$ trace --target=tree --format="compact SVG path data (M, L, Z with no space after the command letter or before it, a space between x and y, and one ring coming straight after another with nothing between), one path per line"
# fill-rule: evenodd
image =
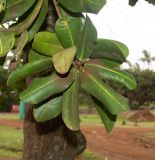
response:
M151 52L149 52L146 50L141 51L143 52L143 56L144 57L140 58L140 62L141 61L145 63L146 62L149 67L150 67L150 66L153 60L154 61L155 61L155 57L154 56L152 57L150 53Z
M97 31L88 15L85 16L81 13L98 13L105 4L105 0L82 1L78 0L61 0L55 1L41 0L21 1L15 2L11 0L1 1L1 16L0 41L0 53L1 57L5 57L10 49L14 53L12 58L16 63L17 68L10 75L7 81L8 85L17 84L22 80L26 79L27 86L25 90L20 93L20 98L27 103L24 128L24 160L73 160L77 154L79 154L85 149L85 140L80 131L79 110L79 92L82 92L81 88L91 96L95 106L108 133L113 129L116 119L118 113L128 110L128 100L107 85L104 80L112 80L121 83L129 89L134 89L136 86L136 82L132 75L126 72L114 68L125 62L129 53L128 48L122 43L114 40L104 39L97 39ZM4 25L7 21L9 27L5 29ZM58 17L52 16L56 10ZM57 22L53 22L56 17ZM51 28L55 25L55 29Z
M139 1L137 0L129 0L129 5L134 6L135 6L135 4ZM151 4L155 5L155 0L144 0Z
M14 89L13 91L13 88L8 87L6 83L8 77L8 73L7 70L6 70L1 67L0 68L0 112L7 112L11 111L12 106L13 102L15 104L17 103L18 91L17 93Z

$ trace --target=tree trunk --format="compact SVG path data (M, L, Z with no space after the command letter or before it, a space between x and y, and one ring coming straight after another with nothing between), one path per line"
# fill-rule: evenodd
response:
M37 123L34 119L32 112L32 107L27 105L26 110L24 128L24 153L23 160L74 160L76 156L77 155L81 153L85 148L86 146L86 142L84 136L80 133L82 132L73 132L68 129L67 129L62 120L61 117L59 117L53 120L43 123Z
M79 131L80 132L75 132L71 131L66 127L61 118L61 117L42 123L37 123L34 118L33 115L33 110L32 106L28 105L27 105L25 109L24 131L24 149L23 160L74 160L76 156L77 155L81 153L86 147L86 141L84 135ZM55 12L53 8L52 0L51 0L49 4L49 10L47 16L46 21L41 30L45 30L52 31L54 26L56 17L55 16ZM27 49L27 54L28 52L29 48L28 46ZM27 56L26 54L25 61ZM28 81L30 81L31 77Z

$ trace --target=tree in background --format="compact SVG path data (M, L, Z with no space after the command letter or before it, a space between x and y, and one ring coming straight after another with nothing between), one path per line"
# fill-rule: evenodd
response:
M134 6L135 6L138 1L139 0L129 0L129 5ZM144 0L151 4L155 5L155 0Z
M140 62L141 60L144 64L146 62L148 66L149 69L151 64L154 60L155 62L155 56L152 57L150 52L146 51L148 50L143 50L142 53L143 53L143 57L140 58Z
M0 112L9 112L11 110L12 106L12 104L14 104L18 103L18 97L17 99L18 95L16 91L15 91L11 88L7 86L6 82L8 78L8 71L3 69L4 68L0 67Z
M88 15L84 16L83 13L92 13L97 14L107 1L103 0L92 0L88 1L74 0L40 0L22 1L0 0L1 23L0 32L0 56L7 59L7 54L11 49L13 54L12 60L15 61L15 67L8 79L7 84L10 86L15 84L19 85L21 80L26 80L26 85L20 94L20 99L27 103L24 127L24 160L72 160L85 149L86 145L85 139L80 131L79 108L79 93L82 91L81 88L91 97L94 105L104 124L107 131L110 132L113 128L118 114L129 109L128 100L114 90L104 82L109 81L119 82L127 88L131 90L136 88L136 82L134 78L130 73L116 69L120 65L125 62L129 52L127 46L120 42L113 40L97 38L97 31ZM4 27L7 22L8 28Z

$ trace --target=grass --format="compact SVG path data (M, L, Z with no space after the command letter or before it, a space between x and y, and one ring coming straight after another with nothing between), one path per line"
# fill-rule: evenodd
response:
M18 120L19 118L19 114L15 113L10 113L12 114L8 113L0 113L0 119L4 119L8 120L12 119L10 120Z
M22 131L21 129L16 129L3 126L0 125L0 159L3 158L7 157L14 158L14 160L18 160L21 159L22 155L23 136ZM82 124L95 125L102 125L101 121L98 115L97 114L93 114L91 115L81 115L80 117ZM116 125L116 126L121 127L134 127L136 123L128 121L128 119L126 119L134 113L129 112L121 115L119 115ZM79 157L82 159L76 159L79 160L105 160L94 153L88 150L87 150ZM9 119L18 120L18 114L0 113L0 119ZM153 122L140 122L139 124L138 122L138 127L155 127L155 123ZM155 140L155 132L149 132L151 133L146 133L144 136ZM123 121L127 122L126 123L126 125L122 125ZM150 111L154 114L155 114L155 110Z
M88 113L88 115L84 114L86 115L82 115L81 114L80 119L83 125L84 124L89 124L100 125L101 123L101 121L98 115L96 114L89 115Z
M85 160L105 160L105 159L88 150L86 150L86 151L82 153L82 155L78 158L82 158L81 157ZM78 160L78 159L77 158L77 160Z
M136 123L135 125L135 122L132 122L128 120L128 116L129 118L132 114L131 112L127 112L127 113L119 115L117 119L116 126L117 127L135 127ZM102 125L102 123L99 116L96 114L89 115L89 114L87 115L82 115L81 114L80 119L82 123L82 124L93 125ZM153 122L139 122L137 125L137 127L155 127L155 123ZM155 110L150 111L154 114L155 114ZM123 125L123 123L124 122L127 124Z
M11 158L21 159L22 153L23 137L22 130L18 129L11 128L3 126L0 126L0 158L10 157Z
M22 152L23 138L22 130L20 129L8 128L10 127L2 126L0 124L0 159L3 158L13 158L15 160L20 160L22 156ZM94 153L90 151L86 150L77 160L105 160Z

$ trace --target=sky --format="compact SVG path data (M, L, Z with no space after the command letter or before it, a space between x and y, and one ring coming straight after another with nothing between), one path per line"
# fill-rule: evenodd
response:
M139 0L135 7L132 7L128 5L128 0L107 0L107 3L99 13L100 14L96 15L91 14L90 16L93 22L97 29L99 38L104 38L117 40L122 42L128 46L130 53L128 60L133 64L137 62L141 65L142 69L143 68L147 67L139 61L140 57L142 57L142 51L145 49L150 52L152 56L155 56L155 6L154 6L143 0ZM153 62L151 67L155 70L155 62Z

